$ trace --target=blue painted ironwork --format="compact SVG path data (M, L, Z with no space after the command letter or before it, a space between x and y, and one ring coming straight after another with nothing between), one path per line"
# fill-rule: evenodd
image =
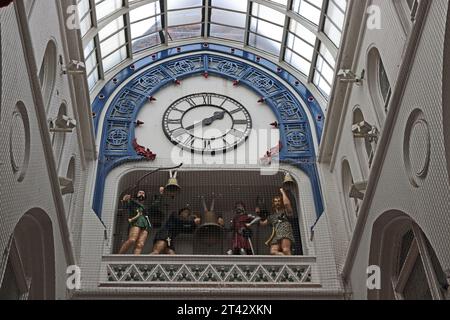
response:
M223 73L221 74L226 74L231 76L235 75L239 73L239 71L242 71L236 63L230 61L222 60L215 66L219 72ZM217 59L210 58L210 63L212 66L214 62L217 62Z
M127 141L128 137L128 133L125 129L121 129L117 128L109 131L107 141L107 143L113 146L118 147L124 145Z
M229 47L211 44L207 47L200 44L181 47L181 50L169 49L157 53L154 58L148 57L134 63L133 68L126 68L115 76L116 81L112 81L105 85L92 105L93 111L97 116L106 111L103 128L99 128L99 117L94 117L94 123L97 134L102 134L93 205L94 210L100 217L106 177L112 169L126 162L144 160L143 157L138 156L132 146L132 142L135 136L133 124L141 107L160 89L177 80L206 73L218 76L234 81L249 88L258 94L276 115L279 126L281 140L283 147L280 153L280 160L302 169L311 179L317 216L323 213L323 204L315 160L315 153L310 125L305 111L302 105L297 99L273 74L275 73L291 85L293 89L299 94L315 120L314 124L320 141L324 118L322 110L310 92L294 77L271 62L261 59L250 53L235 49L231 56ZM257 61L261 68L257 68L242 60L237 60L233 56L246 60ZM129 81L122 89L116 92L117 85ZM193 54L177 58L176 56L187 51ZM103 110L111 96L113 99L107 110ZM228 53L227 57L216 55L215 52ZM146 70L138 76L132 77L138 70ZM163 63L152 67L155 61Z

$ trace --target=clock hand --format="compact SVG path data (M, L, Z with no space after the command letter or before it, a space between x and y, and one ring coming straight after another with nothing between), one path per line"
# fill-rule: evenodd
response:
M215 120L220 120L224 118L226 112L224 111L222 112L215 112L213 116L206 118L201 121L194 124L190 126L185 128L188 132L189 131L195 128L197 125L202 124L202 126L208 126L212 124Z
M197 122L190 126L185 128L188 132L189 131L193 129L199 125L201 124L202 126L204 125L208 125L212 124L213 120L210 118L206 118L201 121Z
M214 120L220 120L224 119L225 115L226 112L224 111L220 112L215 112L213 116Z
M202 124L208 126L212 124L215 120L222 120L224 117L226 112L224 111L222 112L215 112L213 116L205 119L203 120Z
M197 122L190 126L185 128L185 130L189 131L193 129L198 125L202 123L204 121L201 121Z

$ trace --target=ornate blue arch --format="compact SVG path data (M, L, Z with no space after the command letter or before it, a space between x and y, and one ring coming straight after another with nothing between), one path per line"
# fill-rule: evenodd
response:
M314 118L314 124L319 142L323 128L324 116L321 108L308 89L293 76L273 63L251 53L221 45L205 44L197 44L164 50L136 62L116 75L114 79L106 84L93 102L94 126L97 134L102 134L94 195L93 209L100 218L106 178L112 169L126 162L144 160L142 156L138 156L132 145L135 133L133 129L139 111L157 91L184 78L202 74L216 75L236 82L249 88L258 94L272 110L278 119L281 140L283 147L280 154L280 161L293 165L304 171L311 180L317 216L320 217L323 211L323 204L315 159L315 153L310 123L301 103L297 99L273 74L285 80L300 96ZM110 97L114 97L106 112L103 127L99 128L99 116L103 111ZM129 79L132 79L116 94L117 86ZM260 64L261 68L256 67L234 57ZM182 53L192 53L179 59L175 57ZM147 69L138 76L133 76L137 71ZM218 52L226 53L227 56L214 54ZM162 62L156 66L150 67L156 62Z

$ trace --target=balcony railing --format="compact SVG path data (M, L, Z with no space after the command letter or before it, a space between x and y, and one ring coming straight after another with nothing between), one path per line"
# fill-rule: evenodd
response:
M163 255L108 255L103 257L102 262L100 287L121 287L125 288L148 287L183 287L187 288L202 287L249 288L253 287L300 288L321 288L316 267L316 258L308 256L222 256Z

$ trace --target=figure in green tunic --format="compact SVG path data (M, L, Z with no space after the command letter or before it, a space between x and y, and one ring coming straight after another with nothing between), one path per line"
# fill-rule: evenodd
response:
M128 221L130 226L128 240L124 243L119 251L119 254L126 254L130 248L134 246L134 254L138 255L141 254L147 240L152 225L148 216L157 210L161 211L162 198L164 191L164 187L160 187L159 194L157 198L158 201L153 201L148 209L144 204L146 197L145 192L141 190L137 193L136 199L132 199L130 195L125 195L122 200L124 208L128 210L129 216Z

